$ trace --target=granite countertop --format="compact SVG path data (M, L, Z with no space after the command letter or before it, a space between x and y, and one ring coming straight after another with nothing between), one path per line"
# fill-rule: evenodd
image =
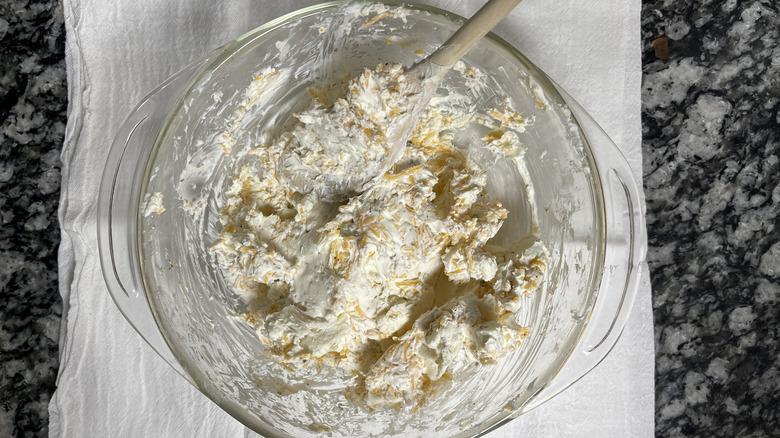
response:
M47 405L54 387L58 364L58 342L61 308L61 301L58 290L57 253L60 236L57 214L60 187L59 154L65 132L67 96L64 54L65 39L61 4L56 0L33 3L9 1L0 2L0 223L0 373L0 436L46 436L48 414Z
M777 323L780 319L780 228L775 227L780 208L780 5L774 0L645 1L642 8L643 98L643 155L656 345L656 436L780 437L780 334ZM55 386L61 308L57 272L59 180L59 151L64 137L67 105L62 5L57 1L45 0L30 4L13 1L0 3L0 289L0 436L47 436L48 401Z
M760 1L708 1L648 2L643 5L643 153L649 241L648 260L652 278L656 349L656 432L661 436L780 437L780 305L780 221L780 34L780 3L774 0ZM651 41L667 35L669 61L657 59ZM664 39L655 42L662 49Z

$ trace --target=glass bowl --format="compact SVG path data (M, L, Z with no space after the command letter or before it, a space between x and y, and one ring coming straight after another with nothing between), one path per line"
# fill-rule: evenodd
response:
M224 410L255 431L269 437L340 436L479 436L544 402L579 379L605 357L620 335L636 292L640 266L645 253L644 218L637 185L623 156L600 128L571 97L513 47L491 33L464 56L463 62L484 72L483 85L474 87L453 71L445 80L447 88L463 91L478 113L506 104L532 122L519 137L527 149L525 170L499 160L488 173L488 191L509 210L509 218L495 239L503 245L536 230L550 252L543 289L527 298L518 320L530 328L530 335L519 349L494 365L481 367L427 405L418 408L372 410L346 400L343 389L353 382L327 370L301 375L270 360L252 329L237 316L247 310L244 301L226 284L209 248L220 233L216 212L224 200L221 189L233 171L232 158L219 151L218 139L253 78L267 67L290 70L290 79L266 94L234 124L232 157L280 135L291 113L308 106L307 88L388 60L410 65L443 43L465 19L448 12L419 4L332 2L297 11L258 28L203 57L162 84L138 105L123 125L112 146L101 185L98 223L101 261L106 282L117 305L133 326L170 365ZM153 195L159 196L165 211L145 214ZM372 21L390 7L403 11ZM467 134L459 142L467 149Z

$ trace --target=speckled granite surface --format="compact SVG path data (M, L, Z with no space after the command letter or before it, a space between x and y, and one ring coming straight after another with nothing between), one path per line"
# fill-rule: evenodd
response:
M656 331L656 431L658 436L780 437L780 304L780 228L776 227L780 210L780 5L775 0L727 1L646 1L643 6L643 121L645 176ZM0 1L0 269L0 436L46 436L47 403L56 377L60 305L56 269L59 150L63 138L66 106L62 12L59 2ZM664 35L669 37L669 61L656 59L651 41Z
M644 175L648 210L649 258L653 288L656 343L656 432L660 436L780 437L780 226L780 45L780 3L775 0L730 1L647 1L643 6L644 77L643 84ZM669 62L655 59L651 40L664 35L669 36Z
M0 2L0 224L0 393L0 436L38 436L46 434L48 414L47 407L54 386L58 362L58 338L61 307L57 279L57 252L59 237L57 214L60 181L59 153L65 130L67 98L65 78L63 14L58 1L29 2L9 0Z

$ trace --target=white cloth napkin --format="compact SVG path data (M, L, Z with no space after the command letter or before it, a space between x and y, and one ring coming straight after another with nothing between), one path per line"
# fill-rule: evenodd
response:
M138 101L164 79L204 53L273 18L317 2L302 0L270 1L237 0L226 2L199 0L64 0L66 27L66 55L70 103L66 138L62 153L63 173L60 219L63 231L60 249L60 291L65 302L58 387L50 404L50 435L56 437L247 437L256 435L226 414L177 374L137 335L112 302L102 278L97 252L96 203L99 181L109 145L121 122ZM585 107L624 151L641 182L640 121L640 0L526 0L495 30L549 74ZM645 272L640 294L622 338L607 359L586 377L548 403L490 434L490 438L525 436L562 437L651 437L654 426L653 344L649 281ZM483 0L427 2L468 17L478 9Z

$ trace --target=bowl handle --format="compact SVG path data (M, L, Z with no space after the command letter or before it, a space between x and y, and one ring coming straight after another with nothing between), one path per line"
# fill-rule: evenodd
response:
M598 176L604 195L606 242L604 269L596 298L585 329L574 351L553 380L517 412L525 412L542 404L574 383L600 363L616 344L627 321L637 295L641 271L645 263L647 246L644 199L625 157L594 119L567 93L558 85L554 84L563 97L589 143L599 172Z
M120 127L110 148L100 184L97 221L99 254L104 280L116 305L131 325L152 348L172 367L194 385L190 376L184 371L159 330L145 292L141 269L137 236L139 213L142 197L141 189L147 161L169 108L180 95L196 72L221 52L222 47L179 71L147 95L133 110Z

